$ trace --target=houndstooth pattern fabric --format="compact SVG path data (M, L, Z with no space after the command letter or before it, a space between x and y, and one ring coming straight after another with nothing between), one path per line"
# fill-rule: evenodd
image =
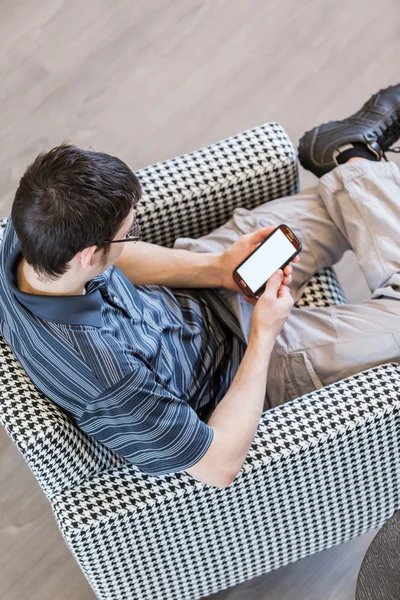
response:
M196 600L347 540L382 525L400 504L400 366L393 363L371 369L264 413L242 470L228 489L216 489L197 481L184 472L153 478L125 467L94 478L54 499L53 509L61 531L99 599Z
M69 488L101 471L127 464L126 460L112 452L92 438L80 431L59 407L38 391L6 343L0 337L0 369L1 377L0 400L0 419L3 425L24 456L39 483L48 497L52 497L64 489Z
M344 304L348 302L338 280L335 272L332 268L328 267L315 275L311 278L300 299L296 302L295 306L299 308L314 306L324 307L339 304Z
M196 151L158 163L136 172L143 189L143 196L137 207L137 217L142 229L144 240L164 246L171 246L178 237L197 237L207 234L227 221L236 207L243 206L250 209L264 202L296 193L298 184L296 159L293 147L285 132L278 123L266 123Z

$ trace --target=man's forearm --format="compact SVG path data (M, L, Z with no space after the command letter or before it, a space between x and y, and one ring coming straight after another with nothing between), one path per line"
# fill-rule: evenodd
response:
M171 288L188 287L194 288L209 287L220 287L222 283L222 277L220 259L221 255L213 253L198 253L185 250L167 248L145 242L139 242L135 245L126 244L123 252L115 263L134 285L163 285Z
M223 456L218 458L223 463L234 478L239 471L246 457L258 426L264 403L268 368L271 354L275 339L271 334L258 335L253 332L241 363L234 379L229 389L212 414L207 424L215 430L215 434L220 437Z

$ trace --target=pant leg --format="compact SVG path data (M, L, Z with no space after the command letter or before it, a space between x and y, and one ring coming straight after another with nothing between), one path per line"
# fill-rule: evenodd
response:
M400 178L398 168L392 163L376 163L364 160L340 166L322 178L318 186L318 191L333 222L351 244L372 293L371 299L364 303L323 308L314 307L302 309L293 309L276 341L268 375L267 393L272 407L360 371L389 361L400 362Z
M349 242L355 253L360 267L369 286L373 298L388 297L400 299L400 171L394 163L360 160L337 167L319 180L318 192L332 221Z
M358 304L337 305L332 307L311 307L292 310L275 343L268 372L267 393L270 407L274 407L368 368L389 362L400 362L400 302L392 298L381 298Z

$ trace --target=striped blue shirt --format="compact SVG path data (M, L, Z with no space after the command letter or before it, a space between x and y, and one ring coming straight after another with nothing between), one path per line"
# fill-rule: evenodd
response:
M28 294L20 291L17 285L17 267L22 257L19 242L9 216L3 241L0 248L0 283L1 287L0 332L38 389L62 408L81 429L124 457L148 474L157 475L185 470L200 460L212 442L213 430L207 424L207 420L230 386L244 353L245 342L236 317L231 313L217 290L169 289L160 285L134 286L118 268L112 266L86 284L86 296L49 296Z

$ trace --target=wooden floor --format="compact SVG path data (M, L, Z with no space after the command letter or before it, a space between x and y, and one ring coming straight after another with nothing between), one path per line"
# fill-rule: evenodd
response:
M207 0L36 0L0 0L0 217L8 215L18 181L28 163L38 154L67 139L80 146L118 155L135 169L193 150L272 119L280 122L295 142L305 130L325 120L343 117L357 109L375 90L400 80L400 8L398 0ZM0 600L92 600L94 596L62 540L48 504L20 456L1 429L0 442ZM213 596L217 600L353 600L358 567L373 533ZM366 284L354 275L354 262L347 256L338 269L350 299L363 298ZM304 186L313 185L314 178L302 172Z

